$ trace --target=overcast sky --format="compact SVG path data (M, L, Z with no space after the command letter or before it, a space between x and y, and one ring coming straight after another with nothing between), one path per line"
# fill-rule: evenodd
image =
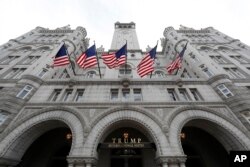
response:
M250 45L250 0L0 0L0 45L4 44L9 40L17 37L39 26L51 29L68 25L69 24L74 30L78 25L86 28L91 44L94 39L98 47L102 44L107 51L110 47L114 29L114 24L116 21L123 22L130 22L132 21L136 23L136 29L141 49L145 50L147 45L154 46L159 39L163 36L163 32L166 27L171 26L178 30L180 24L189 27L197 29L204 28L211 26L220 31L234 38L239 39L244 43Z

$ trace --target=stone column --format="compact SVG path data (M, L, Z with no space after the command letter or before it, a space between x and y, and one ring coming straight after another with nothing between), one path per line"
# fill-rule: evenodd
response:
M157 158L156 157L156 161L159 166L164 167L185 167L186 156L162 156Z
M85 167L85 163L83 158L81 157L67 157L68 165L68 167Z
M85 166L88 167L95 167L97 162L97 159L94 157L86 157L84 158Z

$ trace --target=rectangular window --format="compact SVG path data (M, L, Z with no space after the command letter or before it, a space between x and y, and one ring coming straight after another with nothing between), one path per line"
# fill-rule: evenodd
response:
M213 76L214 75L208 68L204 68L206 69L203 69L203 72L209 77Z
M13 68L8 74L4 76L4 79L17 79L21 78L21 74L27 69L25 68Z
M74 99L75 102L82 101L83 99L84 89L77 89L75 98Z
M7 114L0 112L0 125L2 125L4 123L8 116Z
M29 56L25 58L26 59L22 61L21 64L29 64L32 60L34 57L35 56Z
M42 78L46 73L48 70L47 69L43 69L38 73L38 77Z
M17 95L16 97L23 99L32 91L33 87L29 85L26 85Z
M213 56L210 56L210 57L214 62L219 63L224 63L222 64L228 63L222 56L218 56L217 55Z
M118 89L111 89L110 94L110 99L115 101L118 100L118 91L119 93Z
M0 63L3 64L8 64L12 61L20 57L21 56L8 56L6 57L2 59L1 59Z
M167 89L169 96L172 101L177 101L178 99L176 93L174 89Z
M64 69L64 71L60 74L59 78L61 79L66 78L70 78L70 77L66 69Z
M142 96L141 89L133 89L134 97L134 101L142 101Z
M192 95L196 102L197 101L203 101L203 98L202 97L196 88L192 88L191 90L190 88L190 91Z
M62 89L55 89L50 99L50 101L57 101Z
M73 89L66 89L63 97L63 101L69 101L69 99L73 91Z
M231 78L236 78L234 79L239 78L245 78L244 74L243 74L236 68L224 68L224 69L228 74Z
M242 56L238 55L236 56L229 56L234 59L240 63L249 63L247 59Z
M223 84L218 85L217 87L222 94L227 98L231 97L232 95L233 97L233 93Z
M186 90L187 89L180 88L182 89L179 89L180 96L179 96L181 101L189 101L190 99L190 98Z
M122 96L123 100L128 100L130 97L130 89L122 89Z
M182 74L181 77L184 78L192 78L192 76L188 73L186 69L184 69Z

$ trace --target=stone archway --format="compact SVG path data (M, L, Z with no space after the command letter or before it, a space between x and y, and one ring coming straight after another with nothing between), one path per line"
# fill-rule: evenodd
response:
M219 141L228 152L231 150L246 150L250 148L250 141L248 137L235 125L231 122L226 119L214 114L210 112L199 110L187 110L185 111L179 112L172 120L170 123L170 127L169 138L171 147L173 151L179 154L184 154L182 148L180 137L181 131L182 129L188 122L193 121L192 126L198 127L212 135L216 139ZM201 126L201 124L202 120L207 122ZM195 120L200 120L198 121L194 121Z
M166 137L161 128L153 119L149 117L145 114L135 111L127 110L122 110L124 111L119 111L113 112L100 119L99 121L96 121L96 123L90 132L88 136L84 145L84 153L86 157L97 157L97 152L96 150L99 143L103 138L108 129L109 131L112 126L118 122L126 120L127 121L135 123L136 125L141 127L145 130L146 134L150 135L157 148L156 156L166 155L169 151L169 144Z
M25 152L32 143L40 136L50 130L61 127L68 127L72 133L72 142L71 149L69 155L75 155L82 147L84 139L82 123L75 115L69 112L65 111L48 111L50 112L45 112L30 118L25 121L18 126L3 139L0 143L0 163L7 164L15 161L17 162L21 159Z

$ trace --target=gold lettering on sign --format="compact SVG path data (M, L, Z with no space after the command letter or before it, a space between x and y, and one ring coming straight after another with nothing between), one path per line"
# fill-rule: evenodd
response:
M125 144L128 143L141 143L142 139L140 138L130 138L130 140L128 139L116 138L112 138L112 143L115 143L113 144L118 143L118 144L125 143Z
M116 143L116 138L112 138L113 143Z
M136 143L136 139L134 138L132 138L130 139L131 143Z
M138 138L137 141L137 143L140 143L141 142L141 138Z

